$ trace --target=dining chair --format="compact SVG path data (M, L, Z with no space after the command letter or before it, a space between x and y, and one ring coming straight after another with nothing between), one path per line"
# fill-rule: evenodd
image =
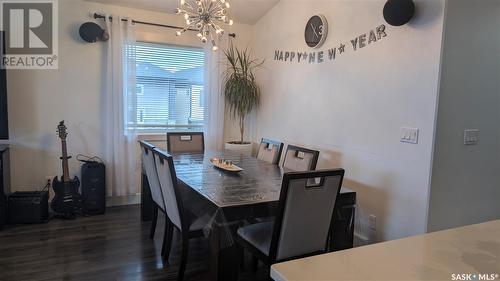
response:
M319 155L319 151L292 145L288 145L284 158L283 165L284 168L294 171L310 171L315 170L318 160Z
M271 140L262 138L259 148L257 152L256 158L273 164L277 164L279 163L282 152L283 147L283 143L276 141Z
M185 209L179 188L179 183L177 179L172 156L156 148L153 151L153 152L160 185L165 203L167 220L172 227L169 227L164 236L164 244L166 244L165 255L167 261L168 259L172 242L174 228L180 232L182 240L181 262L179 267L177 280L183 280L184 273L187 262L189 240L193 238L204 237L203 228L209 224L210 218L208 215L200 217L197 217Z
M167 132L167 151L170 153L193 153L197 152L204 153L204 136L203 132Z
M153 202L153 214L151 227L150 234L150 238L153 240L157 223L158 213L159 210L166 214L165 205L158 178L153 152L154 146L148 142L144 141L140 141L142 165L143 170L146 175L149 185L151 195Z
M250 252L268 267L275 263L309 256L326 252L329 234L332 223L335 203L340 191L345 171L342 169L284 173L277 212L275 220L240 227L237 231L236 240L242 247Z

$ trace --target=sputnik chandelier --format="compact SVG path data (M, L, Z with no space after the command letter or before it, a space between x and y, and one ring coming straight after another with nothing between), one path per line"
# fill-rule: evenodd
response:
M188 3L188 0L180 0L181 7L176 9L176 14L180 14L183 15L186 22L186 27L176 32L176 35L179 36L189 30L198 31L197 36L203 44L210 40L212 45L212 50L217 51L218 47L215 40L215 36L223 36L224 31L219 24L224 23L224 24L233 25L233 20L228 17L228 13L227 9L231 6L227 0L194 0L195 4Z

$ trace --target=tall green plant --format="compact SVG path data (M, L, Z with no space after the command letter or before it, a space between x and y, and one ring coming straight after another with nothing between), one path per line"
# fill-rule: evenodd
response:
M224 76L224 94L226 102L228 103L231 115L235 119L239 118L240 136L240 144L244 143L243 139L245 127L244 126L245 117L253 110L260 106L260 102L261 92L260 88L257 84L253 71L256 68L261 66L264 62L263 60L252 59L251 56L250 51L247 49L240 51L231 44L229 48L224 53L229 64Z

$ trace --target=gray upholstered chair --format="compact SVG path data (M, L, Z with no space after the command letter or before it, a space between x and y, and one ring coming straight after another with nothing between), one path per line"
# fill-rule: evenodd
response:
M146 176L148 183L151 195L153 202L153 214L151 227L150 234L150 238L153 239L155 232L157 223L158 213L159 210L165 213L165 205L157 173L156 168L153 152L154 146L146 141L140 141L142 165L143 171Z
M316 169L316 167L319 155L319 151L309 149L292 145L288 145L283 163L283 167L290 170L295 171L311 171Z
M160 150L155 148L153 152L160 185L165 203L166 209L167 224L170 226L166 230L164 238L165 250L165 256L167 260L170 252L174 227L181 233L182 240L181 263L179 267L177 280L182 280L187 262L189 239L203 236L203 228L209 223L210 219L208 215L201 217L197 217L185 209L181 195L172 157L172 156Z
M283 147L283 143L276 141L271 140L262 138L256 157L257 159L265 161L273 164L277 164L279 163Z
M335 203L341 188L344 174L343 169L321 171L284 173L276 219L272 221L254 224L238 228L236 239L238 243L262 261L268 266L279 262L327 252L327 242L332 222Z
M172 133L170 131L167 135L167 151L170 153L204 153L204 136L203 132L187 132L183 133L177 132Z

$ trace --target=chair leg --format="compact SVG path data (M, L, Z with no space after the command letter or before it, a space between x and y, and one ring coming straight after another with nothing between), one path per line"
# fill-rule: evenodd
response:
M181 263L179 267L178 277L177 279L178 281L182 281L184 276L185 269L186 269L188 253L189 240L187 236L183 235L182 236L182 248L181 259Z
M154 235L155 233L157 223L158 211L158 207L154 206L152 219L150 233L149 239L154 239Z
M265 268L267 279L267 281L274 281L271 277L271 267L266 265Z
M257 272L258 268L259 262L258 258L256 256L252 255L252 268L253 272Z
M171 250L173 231L174 230L172 225L168 218L166 218L165 223L164 237L163 241L161 254L168 263L169 257L169 255Z
M245 250L241 247L240 246L238 250L239 252L239 259L240 259L239 261L240 269L243 273L245 270Z

